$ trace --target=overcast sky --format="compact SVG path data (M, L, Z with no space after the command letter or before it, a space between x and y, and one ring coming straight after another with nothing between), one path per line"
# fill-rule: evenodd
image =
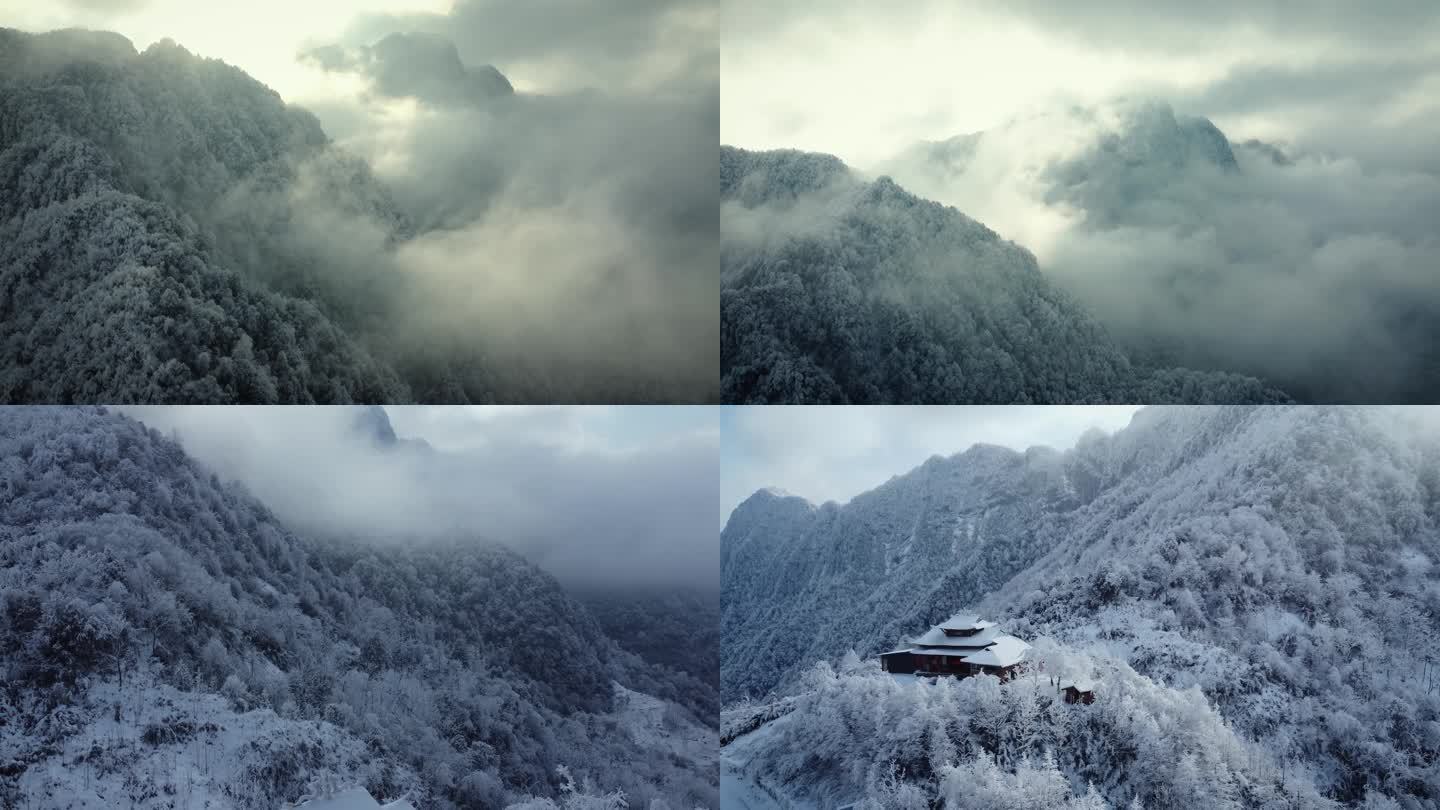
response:
M1440 4L1425 0L1319 0L1302 4L1243 0L1095 0L922 1L899 4L868 3L856 0L723 0L722 59L722 141L750 148L792 147L834 153L862 167L912 142L996 127L1015 115L1064 100L1091 103L1117 95L1159 95L1186 112L1210 116L1233 137L1258 137L1367 153L1379 160L1398 147L1412 153L1434 140L1440 92ZM1375 130L1390 133L1376 143Z
M721 448L721 525L738 504L761 488L775 487L818 504L830 500L843 502L923 463L931 455L950 456L980 442L1021 450L1038 444L1066 450L1092 426L1111 433L1125 426L1139 406L746 406L724 408L720 418Z
M311 99L340 91L340 87L317 68L295 58L304 48L333 41L344 33L348 21L361 14L385 11L443 11L451 0L318 0L298 3L287 0L248 0L242 3L198 3L193 0L54 0L47 2L0 0L0 25L36 32L71 27L116 31L130 39L139 51L166 37L198 54L223 60L242 69L280 93L288 101Z
M526 555L568 584L718 587L718 545L713 525L718 484L718 409L699 406L572 407L528 406L461 407L393 406L386 409L397 438L422 440L434 450L411 444L387 448L358 428L362 408L309 406L223 407L154 406L120 408L164 433L178 437L188 452L226 479L240 481L295 531L340 536L358 535L391 542L419 542L428 536L453 535L500 542Z
M115 31L129 38L139 50L167 37L199 55L223 60L242 69L293 102L305 102L357 89L297 57L305 50L330 43L369 44L394 31L426 31L444 34L456 42L465 61L495 64L521 91L554 92L597 86L649 89L679 74L701 69L715 56L714 29L718 8L713 0L629 0L623 5L592 3L581 0L311 0L249 0L243 3L198 3L193 0L0 0L0 25L38 32L70 27Z

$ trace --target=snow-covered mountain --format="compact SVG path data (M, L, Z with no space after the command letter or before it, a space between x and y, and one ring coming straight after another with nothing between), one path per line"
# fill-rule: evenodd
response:
M715 723L685 706L714 704L680 694L705 684L621 648L552 577L503 547L481 541L358 543L301 536L288 530L259 502L186 456L179 445L135 421L99 408L0 408L0 777L0 806L134 807L275 807L335 785L362 786L379 801L408 797L417 807L492 807L622 793L641 804L716 805Z
M1268 402L1285 398L1251 377L1134 365L1087 313L1040 272L1032 254L954 209L913 195L887 177L867 182L834 157L789 151L756 153L721 147L721 368L724 398L731 402L893 403L898 402Z
M1065 525L1050 518L1080 506L1090 486L1086 471L1065 455L1042 448L1025 454L994 446L977 446L949 459L934 457L920 467L842 505L830 503L817 507L797 497L758 492L736 508L722 532L722 694L725 700L762 696L814 662L854 647L872 653L900 637L902 630L919 631L953 613L977 595L995 589L1064 539Z
M73 29L36 34L0 29L0 403L236 403L698 401L715 399L714 335L705 343L684 306L714 311L714 263L692 258L683 273L668 241L695 220L693 199L656 181L630 183L578 174L591 167L648 178L662 175L700 185L713 174L713 150L690 172L691 141L667 153L626 142L633 152L617 160L616 149L579 138L550 146L566 157L534 157L534 143L552 134L654 117L657 129L713 119L689 109L637 112L615 97L517 93L495 67L463 65L454 45L435 35L393 34L366 48L322 49L307 56L328 69L370 76L376 92L451 111L414 148L453 165L379 177L370 162L333 141L316 117L232 65L199 56L167 38L139 51L120 34ZM570 250L509 221L510 216L549 223L560 234L584 233L587 227L562 199L613 182L647 211L663 196L668 219L634 224L609 209L606 234L642 253L670 251L654 274L637 256L586 250ZM492 229L499 190L511 182L545 184ZM714 250L714 179L710 179L710 218L693 229ZM544 266L547 284L514 275ZM543 172L544 178L516 180L519 172Z
M935 460L839 507L757 494L736 510L723 534L722 683L727 704L750 695L771 708L736 707L727 722L781 715L750 767L763 778L813 796L893 795L907 781L927 795L963 790L963 779L947 787L946 766L982 771L979 777L1042 784L1057 770L1079 802L1088 781L1111 806L1189 801L1211 806L1430 807L1440 798L1440 498L1440 421L1423 408L1241 407L1148 408L1112 437L1092 432L1069 451L977 449ZM1043 648L1048 671L1036 682L994 689L972 681L913 692L861 660L840 661L852 647L865 659L967 605ZM1098 681L1096 706L1066 706L1045 678L1064 674ZM783 764L784 752L851 745L797 771ZM1016 721L1028 729L1020 740L983 736ZM885 788L883 776L893 764L902 778ZM817 661L840 662L840 672L814 670ZM838 727L834 715L860 712Z

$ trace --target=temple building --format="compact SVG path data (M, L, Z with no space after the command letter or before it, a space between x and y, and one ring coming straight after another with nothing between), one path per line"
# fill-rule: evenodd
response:
M994 675L1006 681L1017 674L1030 647L1025 641L1001 632L995 623L982 620L976 615L961 613L936 626L904 647L881 655L882 669L892 673L910 673L929 676L944 675L963 677L980 674Z

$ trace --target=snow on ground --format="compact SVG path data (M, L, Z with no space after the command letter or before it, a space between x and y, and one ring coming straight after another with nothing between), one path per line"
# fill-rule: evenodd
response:
M809 808L813 805L795 800L773 791L749 766L751 760L759 750L764 748L780 724L787 721L787 717L781 717L737 738L722 748L720 753L721 775L721 810L781 810L785 808Z
M619 724L641 748L659 749L663 753L698 762L715 762L718 736L713 730L682 718L679 713L669 711L670 704L661 699L628 689L618 683L613 683L616 693L616 716Z
M268 709L236 712L219 695L182 692L138 673L127 674L123 690L114 679L91 685L83 705L58 707L34 722L0 724L0 761L13 760L29 764L18 780L20 806L96 810L124 807L145 810L182 807L224 810L270 805L269 786L292 775L301 778L326 774L353 783L353 769L365 754L364 745L329 723L283 719Z
M380 806L368 792L362 788L352 788L329 795L301 802L295 806L296 810L380 810Z
M330 795L301 802L294 806L294 810L416 810L411 803L403 799L381 806L365 789L356 787L340 791Z
M665 734L664 723L665 701L639 692L628 689L618 683L614 683L616 694L616 710L622 725L626 729L637 744L649 747L662 745Z

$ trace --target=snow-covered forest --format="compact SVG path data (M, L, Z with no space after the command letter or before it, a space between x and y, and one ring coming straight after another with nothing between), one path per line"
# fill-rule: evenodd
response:
M406 799L419 808L717 806L715 681L659 658L649 639L685 638L702 661L718 654L688 628L714 620L714 606L696 597L584 594L586 600L628 600L649 619L644 626L604 627L550 575L500 545L469 538L397 543L293 533L238 484L227 483L156 431L104 408L0 408L0 807L160 807L271 808L338 786L362 786L379 801Z
M736 403L917 403L1282 402L1287 396L1251 377L1145 365L1134 363L1083 308L1044 276L1030 253L955 209L914 196L887 177L865 181L832 156L791 151L754 152L721 147L721 367L723 399Z
M454 45L440 37L387 37L360 56L332 49L314 57L332 70L375 70L376 94L414 100L437 131L411 146L416 154L454 162L421 176L379 177L368 160L336 143L309 111L292 105L238 68L163 39L139 52L120 34L72 29L39 34L0 30L0 402L392 403L397 402L702 401L715 399L713 264L700 260L716 242L712 163L689 169L697 147L713 161L713 135L695 136L708 119L703 99L644 106L597 92L575 97L516 92L494 67L462 65ZM625 156L579 133L651 126L670 148ZM574 178L556 171L556 160L525 158L534 143L558 132L578 135L548 148L563 151ZM624 194L639 206L664 193L667 222L641 212L606 209L601 196ZM710 222L675 224L688 215L685 183L705 186ZM562 248L545 228L586 235L584 251ZM602 246L597 206L629 253ZM465 151L454 155L453 130L477 133ZM499 193L511 184L522 190L526 210ZM457 82L473 90L472 79L486 92L435 93ZM570 199L583 186L587 208ZM390 165L418 163L389 154Z
M722 759L725 785L773 801L827 806L859 800L875 807L1314 807L1429 808L1440 799L1440 422L1431 409L1375 407L1156 407L1141 410L1128 427L1112 435L1090 432L1071 449L977 447L924 465L840 506L759 492L734 511L722 535ZM873 657L967 606L1003 622L1006 630L1037 645L1030 674L1004 685L988 677L931 682L882 672ZM1056 684L1076 678L1095 683L1093 705L1062 701Z

